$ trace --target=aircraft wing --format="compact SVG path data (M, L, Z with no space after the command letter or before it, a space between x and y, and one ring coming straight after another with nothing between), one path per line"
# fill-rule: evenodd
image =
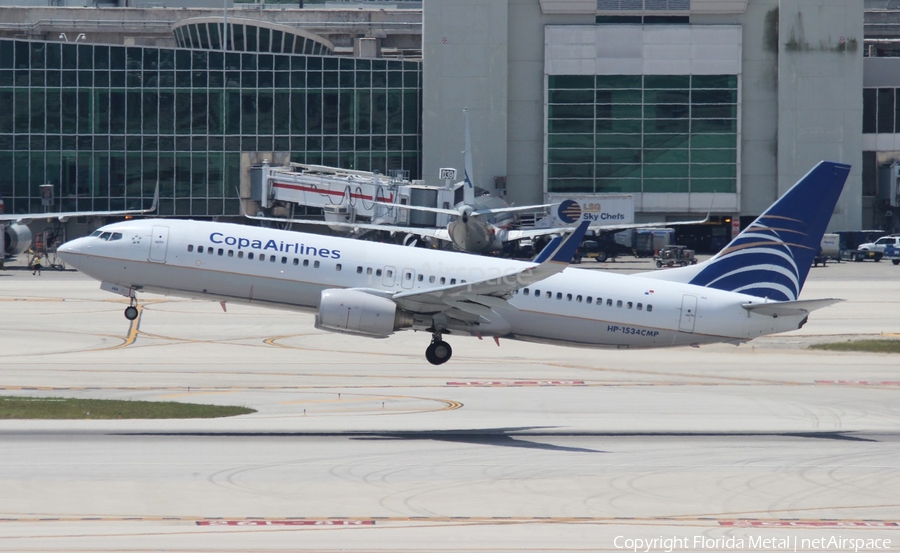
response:
M56 212L24 214L0 214L0 222L5 221L14 221L20 224L27 224L33 220L42 219L50 219L54 218L64 222L72 217L88 217L111 216L137 215L149 213L156 210L159 198L159 185L157 184L152 205L150 208L141 210L90 211Z
M335 226L349 229L354 231L359 229L393 232L400 232L424 237L428 237L446 241L450 241L449 233L446 228L427 228L387 225L379 224L361 223L332 222L313 220L283 218L260 216L252 216L244 213L244 217L253 220L314 225L331 227Z
M588 222L583 222L564 240L558 246L552 255L543 258L542 262L533 264L522 270L470 282L445 286L424 291L399 292L391 297L398 305L410 311L422 313L434 313L455 309L475 315L488 317L492 309L514 309L506 302L516 290L545 279L564 270L569 264L588 227Z
M597 230L605 232L614 232L631 229L652 228L664 228L676 226L703 224L709 222L710 216L709 214L702 220L671 222L640 223L624 224L600 225L591 225L588 230ZM552 234L558 234L567 232L573 227L555 227L557 228L513 230L508 230L504 239L506 241L514 241L526 238L532 238Z
M493 208L479 209L473 212L473 215L480 215L512 212L537 210L552 206L557 204L542 204L538 205L514 206L499 208Z

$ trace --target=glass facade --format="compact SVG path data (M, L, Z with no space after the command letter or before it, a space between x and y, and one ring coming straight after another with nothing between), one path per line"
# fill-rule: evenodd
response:
M657 193L718 192L735 193L737 180L738 112L737 75L608 75L596 76L556 75L548 77L547 192L592 193Z
M257 22L247 23L237 20L228 23L225 34L227 39L226 51L311 54L316 55L332 55L332 49L326 41L303 35L292 29L275 27L271 28L262 26ZM194 22L190 20L177 24L173 30L177 46L181 48L192 48L208 50L222 50L223 19L217 21L206 21Z
M56 184L57 208L66 211L131 209L148 206L158 181L160 188L159 215L215 216L239 214L238 192L242 152L290 151L292 161L362 170L408 170L411 178L421 178L421 63L412 61L230 52L27 41L0 39L0 186L7 213L41 212L40 184Z
M863 133L884 133L891 134L900 133L900 89L894 88L865 88L863 92Z

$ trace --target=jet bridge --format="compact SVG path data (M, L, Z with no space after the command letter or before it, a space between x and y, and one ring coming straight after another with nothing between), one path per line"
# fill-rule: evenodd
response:
M340 223L360 223L423 227L443 227L449 223L448 215L388 207L383 204L415 205L425 207L451 208L454 204L454 191L452 187L443 188L423 185L418 181L411 181L400 171L387 175L376 172L350 170L318 165L292 163L288 166L271 166L265 162L250 168L250 199L259 203L260 208L268 212L277 207L301 206L322 209L326 221ZM334 227L334 230L348 232L347 227Z

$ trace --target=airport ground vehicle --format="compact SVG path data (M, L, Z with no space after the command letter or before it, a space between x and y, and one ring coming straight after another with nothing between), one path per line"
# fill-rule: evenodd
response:
M883 236L872 242L860 244L857 249L856 255L854 258L855 261L861 261L864 259L873 259L879 262L884 255L886 247L891 246L896 247L900 247L900 235L893 235L889 236Z
M893 265L900 265L900 246L896 245L890 245L885 248L884 253L884 259L890 259Z
M657 268L668 267L693 265L697 263L694 251L686 248L686 246L678 245L671 245L660 249L659 254L655 257Z

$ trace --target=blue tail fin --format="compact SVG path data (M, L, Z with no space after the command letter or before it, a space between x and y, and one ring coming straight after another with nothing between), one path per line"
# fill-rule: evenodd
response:
M648 278L683 282L780 301L794 301L799 296L814 257L818 252L827 226L844 186L851 166L823 160L801 179L764 213L710 260L700 264L642 274Z
M782 301L792 301L798 298L850 170L850 165L824 161L817 165L711 260L695 267L700 270L689 280L690 284L737 292Z

